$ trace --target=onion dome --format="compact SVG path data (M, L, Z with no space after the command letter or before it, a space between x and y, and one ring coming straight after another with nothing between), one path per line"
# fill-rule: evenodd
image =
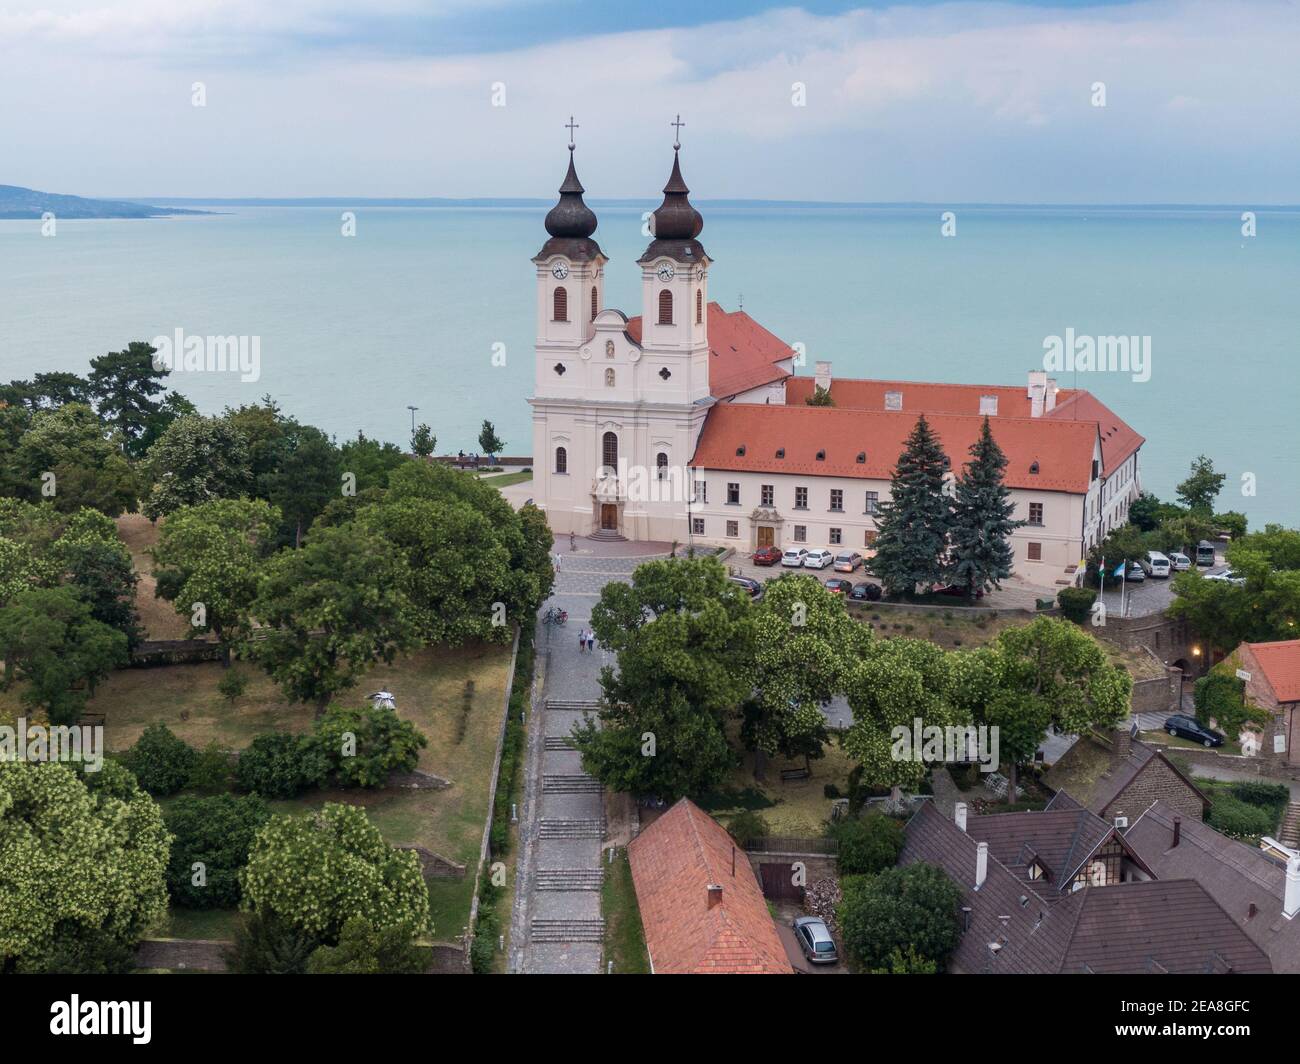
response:
M561 255L575 262L586 262L605 257L599 246L591 237L598 225L597 216L583 201L584 189L577 176L574 160L574 148L571 143L568 170L559 191L560 199L546 216L544 226L550 237L533 261L539 262L556 255Z
M703 247L696 238L703 229L703 217L689 202L689 190L681 174L678 149L675 145L673 167L668 181L663 190L665 196L662 203L653 213L650 226L655 237L638 262L645 263L659 257L666 256L683 263L708 261Z

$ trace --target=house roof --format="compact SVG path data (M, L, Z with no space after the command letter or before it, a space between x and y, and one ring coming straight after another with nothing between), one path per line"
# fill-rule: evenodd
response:
M1282 916L1286 871L1284 864L1258 849L1229 838L1200 821L1182 816L1179 846L1173 846L1173 823L1178 811L1158 800L1128 829L1125 838L1161 879L1178 877L1196 881L1228 914L1235 924L1269 955L1276 973L1300 973L1300 916L1290 920Z
M1044 418L1053 421L1083 421L1095 424L1101 441L1103 476L1110 477L1146 440L1088 391L1080 390L1071 392L1063 402L1059 400L1053 411L1043 414Z
M969 817L967 832L978 841L988 841L990 853L1021 879L1029 881L1029 866L1036 859L1048 872L1050 887L1059 893L1068 891L1073 878L1096 851L1117 834L1112 826L1087 809L1058 808L1050 811L1027 811Z
M981 398L988 396L997 398L997 417L1032 417L1031 401L1025 386L935 383L911 381L832 378L830 392L834 407L884 411L886 393L896 393L901 397L902 411L912 413L981 415ZM794 376L786 383L787 404L804 404L815 390L815 377ZM1063 389L1058 394L1058 403L1075 392Z
M1089 732L1078 739L1054 764L1044 777L1044 783L1053 790L1059 792L1067 791L1075 801L1100 816L1105 816L1108 808L1154 758L1160 759L1208 807L1209 801L1205 794L1157 750L1137 740L1132 740L1129 755L1117 761L1112 743L1105 737Z
M709 411L691 465L701 468L741 472L785 473L888 481L918 416L916 411L891 412L821 407L732 403L715 406ZM990 420L991 432L1009 460L1004 480L1008 487L1083 494L1088 490L1096 441L1096 426L1088 423L998 417ZM979 436L983 420L981 416L938 414L926 416L956 471L968 460L969 449ZM777 449L784 449L784 458L776 458ZM865 461L857 462L858 454L865 453ZM1037 462L1038 473L1029 471Z
M1300 701L1300 639L1262 643L1247 643L1277 700L1282 703Z
M978 890L973 885L978 841L927 802L908 822L900 864L922 861L939 867L961 888L967 926L949 964L953 970L969 973L1041 974L1067 972L1134 973L1164 971L1193 974L1221 971L1270 972L1268 956L1246 936L1201 886L1189 880L1130 882L1101 887L1088 887L1060 897L1047 897L1040 886L1026 882L999 860L991 841L986 878ZM1000 814L972 819L989 821L1020 814Z
M723 827L684 797L629 844L628 856L653 970L659 974L791 974L792 968L746 854L739 849ZM721 886L721 899L710 905L709 886Z
M743 311L727 312L715 301L707 305L707 323L710 349L709 372L710 392L715 398L724 399L790 376L790 371L780 366L780 362L792 359L795 353L790 346L760 325ZM628 319L627 333L638 346L642 341L642 316Z

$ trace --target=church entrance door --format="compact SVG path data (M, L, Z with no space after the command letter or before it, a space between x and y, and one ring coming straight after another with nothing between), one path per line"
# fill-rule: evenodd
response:
M600 526L602 530L618 531L618 509L616 504L601 504L600 517Z
M774 529L770 526L759 526L757 529L757 546L760 548L774 546Z

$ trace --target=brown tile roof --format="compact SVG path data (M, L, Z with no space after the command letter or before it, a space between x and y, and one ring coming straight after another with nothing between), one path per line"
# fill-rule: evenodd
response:
M889 480L919 415L915 412L888 412L793 405L733 404L719 405L710 410L691 462L696 467L729 471L779 473ZM1096 438L1096 427L1088 422L1058 423L1043 419L995 418L990 421L993 435L1009 460L1005 480L1008 487L1084 494L1088 490ZM926 416L956 470L968 460L969 449L980 433L983 419L977 416L939 414ZM777 449L784 449L785 458L776 458ZM859 463L856 455L865 452L865 462ZM1029 472L1036 461L1039 472ZM745 455L735 453L743 445ZM824 450L824 460L815 456Z
M1080 390L1071 393L1068 399L1058 403L1052 411L1043 415L1047 420L1062 421L1084 421L1096 424L1101 442L1103 475L1109 477L1145 442L1144 438L1129 426L1093 395L1086 391Z
M1108 808L1155 757L1161 759L1207 807L1210 801L1192 782L1157 750L1135 739L1131 743L1129 756L1117 762L1111 740L1090 732L1078 739L1053 765L1043 778L1044 783L1054 791L1066 791L1080 804L1100 816L1106 817Z
M1190 880L1135 882L1082 889L1051 900L1037 887L1022 880L998 858L991 842L986 880L977 891L974 886L977 840L926 802L908 823L900 864L922 861L938 866L961 888L968 925L949 964L952 971L976 974L1038 974L1068 972L1141 973L1163 971L1193 974L1219 971L1270 972L1268 957L1240 930L1207 892ZM1020 814L1001 814L972 820L988 821Z
M715 398L725 399L743 392L790 376L790 372L777 364L782 361L792 359L795 353L790 346L760 325L743 311L727 312L717 302L710 302L707 307L710 353L709 372L710 392ZM639 345L642 337L642 317L629 318L626 331L633 341Z
M1287 920L1282 914L1286 871L1284 865L1261 850L1226 837L1205 823L1182 816L1179 846L1173 847L1173 822L1178 811L1162 802L1156 802L1127 830L1125 838L1159 877L1195 880L1228 913L1229 917L1269 956L1277 973L1300 973L1300 916Z
M745 852L738 849L723 827L684 797L629 844L628 855L651 963L656 974L791 974L792 968ZM708 886L721 885L721 899L710 908Z
M1068 892L1073 878L1090 857L1116 833L1113 827L1088 810L1059 808L1051 811L1027 811L968 817L968 833L978 841L988 841L991 854L1017 876L1028 881L1028 866L1035 856L1049 873L1049 885L1037 887L1043 893L1049 888L1059 893Z
M997 417L1030 418L1033 412L1026 386L959 384L910 381L832 378L830 391L835 407L884 411L886 393L895 392L900 393L903 412L933 414L944 413L976 416L980 414L980 399L985 396L997 396ZM802 404L814 393L815 377L804 375L791 377L786 384L787 403L791 405ZM1058 391L1058 403L1075 394L1072 390Z
M1282 703L1300 701L1300 640L1245 644L1250 648L1278 702Z

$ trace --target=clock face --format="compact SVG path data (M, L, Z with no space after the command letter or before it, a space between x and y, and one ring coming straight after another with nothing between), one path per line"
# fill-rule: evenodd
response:
M658 268L657 275L660 280L666 282L672 280L675 274L674 268L671 263L663 263Z
M569 268L567 264L563 262L557 262L552 269L553 276L557 279L563 280L568 276Z

